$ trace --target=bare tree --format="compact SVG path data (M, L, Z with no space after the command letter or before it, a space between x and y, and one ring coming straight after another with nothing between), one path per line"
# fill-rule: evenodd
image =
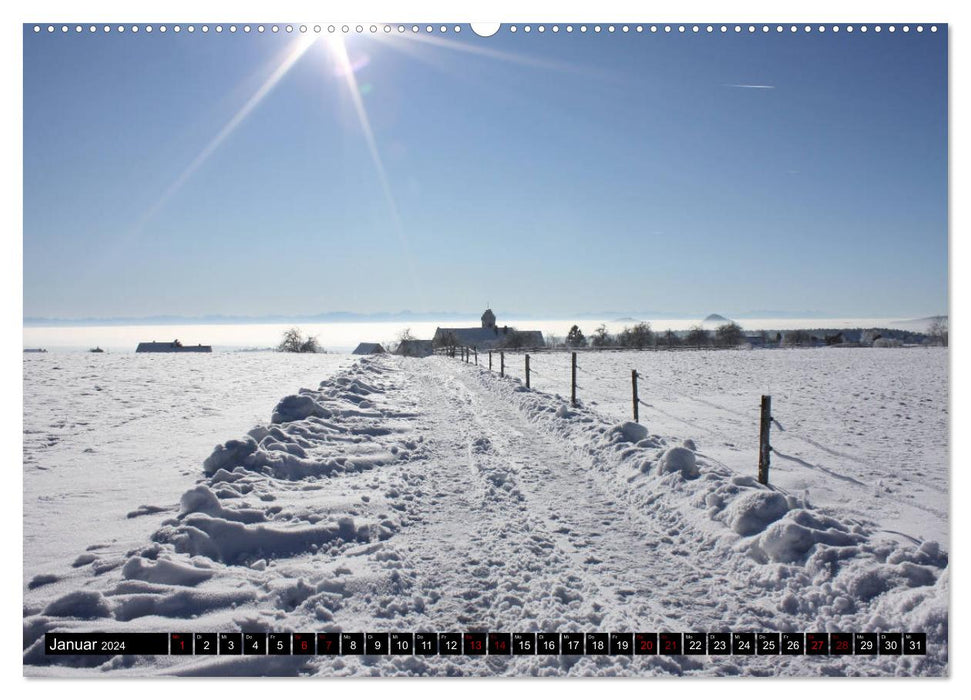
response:
M395 352L405 344L416 339L411 332L410 327L402 330L395 339L393 346Z
M789 347L807 346L812 343L812 335L806 330L798 329L794 330L786 331L782 339L782 345Z
M657 335L657 344L661 346L674 347L681 345L681 339L673 330L669 329Z
M742 343L744 339L744 334L740 325L734 322L730 322L719 326L716 330L715 334L718 344L725 347L736 347Z
M947 316L941 316L935 318L930 325L927 332L928 336L933 340L935 344L947 347L948 343L949 321Z
M607 331L605 325L601 324L594 332L590 339L591 346L596 347L606 347L613 344L614 340Z
M650 346L654 344L655 338L649 323L641 322L631 328L625 327L618 336L618 341L621 346L631 348L642 349Z
M699 348L708 346L710 342L710 336L707 330L706 330L700 326L694 326L689 331L685 339L685 345L692 346Z
M433 345L436 348L440 348L444 350L446 354L454 356L459 344L457 336L451 331L447 331L435 338Z
M304 338L301 330L296 327L292 327L284 332L282 340L277 349L282 352L303 353L315 353L322 352L322 348L320 347L316 336L309 336Z

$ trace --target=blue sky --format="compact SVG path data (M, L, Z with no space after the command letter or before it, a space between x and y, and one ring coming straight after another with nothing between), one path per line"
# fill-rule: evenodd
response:
M284 73L280 64L295 56L295 34L36 34L24 27L24 315L69 318L96 316L310 314L328 311L477 311L488 303L505 314L564 315L609 311L684 314L816 311L830 316L915 317L947 311L947 30L935 33L569 34L434 35L437 42L349 35L341 48L322 39L306 48ZM258 102L252 99L276 72L280 77ZM354 98L355 90L373 138L371 145Z

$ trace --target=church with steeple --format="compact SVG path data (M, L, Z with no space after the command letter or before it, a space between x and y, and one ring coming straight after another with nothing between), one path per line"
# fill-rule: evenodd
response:
M542 332L533 330L523 331L507 326L498 326L496 316L490 308L481 315L481 326L465 328L437 328L433 341L434 347L467 347L485 350L500 348L525 348L542 347L545 343Z

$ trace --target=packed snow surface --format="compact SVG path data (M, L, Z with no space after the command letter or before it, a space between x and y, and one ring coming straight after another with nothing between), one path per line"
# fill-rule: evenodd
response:
M949 575L947 547L924 532L899 507L910 500L939 509L946 529L946 500L926 489L911 499L879 492L874 478L947 485L946 454L946 354L894 349L875 361L852 353L813 356L777 351L753 371L739 353L643 353L585 355L582 399L577 407L552 391L523 383L453 359L365 358L327 373L310 388L279 392L252 425L228 431L203 454L175 456L135 468L155 498L125 497L139 502L140 516L116 521L117 530L69 537L75 551L37 562L30 546L24 551L33 576L24 589L24 665L28 675L634 675L946 675ZM889 657L596 656L472 657L44 657L44 631L240 631L919 631L928 633L928 655ZM767 381L775 382L776 412L788 435L811 428L816 451L778 443L806 465L777 458L780 485L758 485L747 435L748 394ZM623 414L608 381L636 358L640 369L682 362L665 375L658 369L650 402L670 414L694 404L662 401L661 378L706 403L718 395L722 404L666 424L644 406L639 426ZM138 437L139 453L163 452L181 434L172 427ZM544 354L534 365L550 381L570 359ZM71 524L40 530L28 518L26 535L38 541L69 532ZM25 473L55 463L33 448ZM208 402L235 402L233 392L210 386ZM193 469L193 480L160 477L164 469ZM849 397L865 388L868 403L849 413ZM726 410L732 427L707 422ZM135 522L151 522L150 533L125 529ZM880 410L897 399L913 409L907 422L905 407ZM73 421L106 415L74 410ZM943 418L922 403L926 396L944 411ZM837 497L856 481L851 499ZM834 414L859 418L844 425ZM909 443L906 458L892 451ZM168 403L187 400L180 390Z

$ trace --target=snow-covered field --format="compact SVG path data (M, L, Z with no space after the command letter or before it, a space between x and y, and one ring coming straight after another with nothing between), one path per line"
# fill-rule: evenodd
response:
M353 361L352 355L283 355L276 353L224 353L173 355L64 353L24 354L24 583L39 574L67 568L90 545L105 545L101 551L123 552L141 542L156 529L159 515L137 516L145 504L174 511L183 492L198 479L199 465L217 443L269 419L270 410L281 394L315 384Z
M70 373L25 361L25 432L25 459L25 541L24 664L28 675L263 674L382 675L945 675L948 668L947 446L947 352L911 349L589 354L581 356L580 407L568 406L569 355L535 355L533 388L453 359L366 358L355 363L271 367L271 359L239 355L205 358L235 366L208 375L190 392L186 371L159 364L117 378L83 358ZM66 657L52 666L41 650L44 631L205 631L916 631L928 634L927 657L617 657ZM755 482L758 395L768 388L775 402L773 490ZM632 366L643 372L641 426L626 422ZM84 472L87 447L101 451L100 482ZM74 384L84 381L90 393L115 387L116 400L98 402ZM107 508L115 515L80 533L74 518L101 518ZM256 406L273 376L279 391L263 408ZM48 400L59 404L63 425L49 415ZM260 390L242 387L260 367ZM240 426L241 404L249 404L250 424ZM203 416L205 407L224 412L222 419ZM30 512L35 503L47 510L43 519ZM131 387L150 378L156 389ZM298 384L313 387L284 397ZM122 422L135 415L143 427Z

